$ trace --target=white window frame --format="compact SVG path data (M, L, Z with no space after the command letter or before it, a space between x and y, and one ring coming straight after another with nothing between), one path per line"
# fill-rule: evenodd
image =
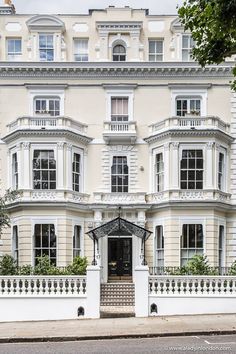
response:
M204 255L205 254L206 246L206 241L207 237L206 232L206 221L205 219L201 217L197 218L185 217L186 218L181 218L179 224L180 228L179 233L180 234L179 241L179 264L181 267L181 255L182 257L181 249L182 251L181 242L182 241L181 239L183 227L184 224L200 224L202 225L203 235L203 250L202 254Z
M197 117L201 117L201 104L202 102L201 97L185 97L179 96L181 97L176 97L176 109L175 113L177 117L186 117L186 115L192 115ZM187 111L185 115L178 115L177 112L177 101L187 101ZM200 101L200 110L199 112L195 110L191 110L190 104L191 106L191 101ZM197 113L197 114L195 113L196 111Z
M226 188L227 182L226 184L227 168L227 155L226 150L222 147L220 147L220 148L217 155L217 172L216 170L217 178L217 189L223 192L226 192ZM223 154L224 158L223 168L222 179L222 185L220 189L219 186L219 162L220 154Z
M15 153L17 157L18 171L18 189L20 189L20 182L21 184L20 177L20 171L21 163L20 159L21 155L19 149L15 147L16 148L14 148L10 150L9 163L9 169L8 173L9 179L8 186L13 189L16 189L15 186L13 171L13 163L12 165L13 160L13 156Z
M82 234L82 230L81 225L77 224L74 224L73 228L72 243L72 259L73 259L78 256L82 257L81 256L81 248ZM79 233L79 241L80 247L78 248L79 247L74 247L74 242L75 232L75 228L78 227L79 227L80 232ZM79 254L78 255L74 255L75 252L78 252L79 250Z
M74 228L77 224L78 227L79 225L81 230L80 241L80 257L84 257L84 225L81 219L73 219L72 222L72 262L73 260L73 250L74 252L73 242Z
M20 37L6 37L6 57L7 61L18 61L22 59L22 38ZM8 41L10 40L20 40L21 42L21 51L19 52L12 52L12 54L9 54L8 49Z
M187 62L191 62L195 61L195 60L191 58L191 52L193 47L190 46L191 38L192 37L191 34L185 33L183 33L181 37L181 59L183 62L183 50L189 51L188 52L188 58ZM183 47L183 38L184 36L188 37L188 44L189 44L187 48Z
M165 61L164 54L164 38L148 38L148 61L151 62L161 62ZM149 47L149 43L152 41L153 42L162 42L162 53L150 53ZM150 55L152 55L156 56L161 55L162 57L162 59L160 60L150 60Z
M12 242L12 256L17 263L17 267L19 265L19 225L17 223L13 223L11 228ZM15 226L17 229L17 245L18 247L16 247L16 241L14 235L14 230ZM17 257L16 255L17 253Z
M43 218L37 217L39 218L32 218L31 221L31 226L32 244L32 252L31 263L34 267L35 265L35 249L34 245L35 237L34 232L36 223L37 224L54 224L55 233L56 237L56 265L58 265L58 255L59 257L58 250L59 252L58 243L59 238L58 233L58 226L57 219L49 217L50 218Z
M195 89L189 88L191 89L177 89L171 90L171 115L172 117L176 117L176 103L177 99L200 99L201 103L201 112L200 116L202 116L203 117L207 115L207 90ZM182 117L177 117L180 118Z
M165 242L164 231L164 227L163 223L159 223L155 225L155 231L154 246L155 258L154 256L155 262L155 266L158 267L164 267L165 265ZM162 232L164 243L164 247L158 249L157 246L157 227L162 227ZM160 266L158 263L158 251L162 251L163 253L163 265Z
M180 164L179 168L180 172L180 190L203 190L204 188L204 174L205 170L204 159L204 153L203 149L198 149L192 148L190 149L182 149L180 159ZM202 155L203 167L201 168L183 168L183 170L187 172L187 174L188 176L188 172L195 172L198 170L202 171L202 188L182 188L181 185L182 180L181 175L181 170L182 172L181 165L183 151L196 151L198 150L202 151ZM197 180L196 177L193 181L192 179L192 183L196 184L201 182L201 180ZM187 184L191 183L187 176L187 178L185 178L187 179L182 181L186 181ZM198 159L198 157L196 155L194 159L196 162ZM187 161L189 160L188 158Z
M58 116L52 116L48 115L48 117L55 118L60 116L64 116L64 108L65 94L64 90L59 90L51 89L53 90L48 89L46 90L30 90L29 95L29 112L30 116L39 117L40 117L40 114L35 114L34 110L35 106L35 100L38 98L43 98L47 99L54 98L59 98L60 100L60 115Z
M154 160L154 171L155 177L154 175L155 185L155 189L156 193L159 193L164 191L164 167L165 169L164 164L164 152L162 151L158 152L156 152L154 158L155 162ZM162 161L163 167L162 171L158 173L157 170L157 155L162 155ZM158 176L161 175L162 175L162 187L159 191L157 190L158 182L157 184Z
M111 120L111 111L112 113L111 106L111 99L114 98L128 98L128 122L133 121L133 105L134 95L133 91L127 90L114 90L110 91L107 91L106 94L106 120L110 122Z
M110 157L110 173L109 171L110 179L110 193L118 194L123 193L121 194L126 194L130 193L130 158L129 154L125 153L124 153L117 151L117 153L112 153ZM127 158L128 174L128 192L112 192L112 188L111 177L112 176L111 172L111 168L113 164L113 157L125 157Z
M38 32L37 43L37 51L38 61L40 62L44 62L48 63L49 62L54 62L56 57L56 46L55 33L53 32L48 31L50 32L45 31L47 32L42 31L44 32ZM40 36L42 36L43 35L47 36L49 35L53 37L53 60L51 61L45 60L41 60L40 57L40 39L39 41Z
M88 62L89 60L89 39L87 38L74 37L73 40L73 57L75 62ZM75 53L76 46L75 43L77 41L82 41L87 42L87 53ZM75 57L77 55L87 55L87 60L76 60Z
M32 144L30 150L30 173L31 178L30 185L32 190L37 191L48 191L48 192L52 191L56 191L58 183L58 179L59 171L58 166L57 151L57 147L56 143L54 144L50 144L44 143L46 144ZM34 151L36 150L42 150L40 151L47 150L53 150L54 154L54 158L56 162L56 189L47 189L43 190L39 189L34 189L33 186L33 163Z
M76 193L83 193L84 189L84 153L83 149L79 148L80 147L75 147L73 146L71 153L72 154L71 157L72 164L71 169L71 189ZM74 154L79 154L80 156L80 185L79 192L73 190L73 158Z
M189 145L191 144L180 144L179 149L179 165L178 163L179 169L179 188L181 191L181 169L182 151L185 150L202 150L203 152L203 188L196 191L203 191L206 187L206 175L207 171L206 166L206 142L202 142L204 143L195 144ZM192 189L192 191L195 191L195 189ZM188 190L191 191L191 189Z

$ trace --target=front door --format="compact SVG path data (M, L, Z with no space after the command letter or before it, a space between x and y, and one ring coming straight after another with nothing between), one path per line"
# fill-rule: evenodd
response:
M132 276L132 238L124 238L119 237L115 238L108 238L108 277L115 280L115 279L119 280L127 278Z

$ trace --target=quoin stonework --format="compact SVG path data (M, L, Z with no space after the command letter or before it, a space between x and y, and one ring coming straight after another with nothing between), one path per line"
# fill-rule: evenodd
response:
M212 266L229 267L236 257L236 95L231 92L230 85L233 58L220 65L213 65L202 68L191 58L191 49L194 44L189 33L184 32L177 16L150 15L148 10L110 7L102 10L90 10L87 14L59 15L18 15L10 1L0 7L0 78L0 181L1 194L8 188L22 190L22 195L9 205L11 227L5 230L0 241L0 254L13 254L19 265L28 264L34 265L37 257L48 254L52 263L64 267L77 255L86 256L90 263L95 259L101 270L101 280L104 284L109 280L132 280L135 268L145 260L149 267L183 266L194 254L206 254ZM106 236L95 239L95 250L92 230L120 216L124 223L123 232L118 234L113 223ZM143 238L133 234L128 222L151 232L144 245Z

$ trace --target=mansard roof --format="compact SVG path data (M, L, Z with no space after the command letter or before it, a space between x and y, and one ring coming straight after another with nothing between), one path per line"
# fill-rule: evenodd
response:
M28 27L29 30L37 30L35 31L42 30L58 30L64 32L65 30L65 25L63 21L62 21L58 18L54 16L48 15L36 15L29 19L26 23Z

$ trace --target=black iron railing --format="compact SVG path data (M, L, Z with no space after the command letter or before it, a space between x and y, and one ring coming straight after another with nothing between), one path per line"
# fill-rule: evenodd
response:
M192 275L192 273L186 269L184 269L180 267L149 267L149 271L150 275ZM230 272L231 268L229 267L210 267L209 270L206 275L223 275L221 276L227 275L231 275Z

